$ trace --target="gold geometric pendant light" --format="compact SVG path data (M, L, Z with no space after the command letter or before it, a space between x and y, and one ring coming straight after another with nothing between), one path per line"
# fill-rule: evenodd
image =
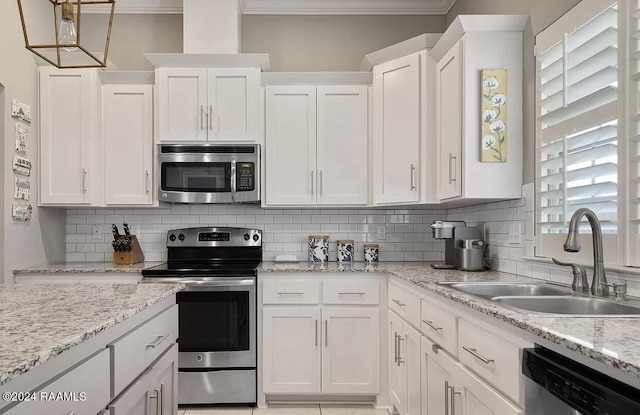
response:
M106 67L108 53L115 7L115 0L17 0L25 42L26 48L45 61L58 68L97 68ZM96 5L109 13L103 53L93 53L81 42L81 23L83 14ZM34 7L34 3L41 3L48 2L52 9L53 27L45 33L46 40L40 44L31 44L29 40L28 23L25 18L25 6L28 2L30 7ZM42 22L38 21L38 33L42 38Z

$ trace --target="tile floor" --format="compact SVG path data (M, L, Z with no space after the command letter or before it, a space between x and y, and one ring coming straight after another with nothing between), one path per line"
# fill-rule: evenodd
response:
M303 406L285 406L271 407L267 409L239 408L224 408L220 407L212 408L195 407L189 408L179 408L178 415L388 415L388 410L377 410L368 406L322 405L305 405Z

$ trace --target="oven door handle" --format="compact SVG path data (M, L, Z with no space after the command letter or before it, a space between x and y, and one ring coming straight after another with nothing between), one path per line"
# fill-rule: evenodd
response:
M153 279L142 280L143 283L147 282L148 283L178 283L187 284L183 291L196 291L205 290L209 288L224 287L232 287L255 286L255 279L250 278L246 279L235 279L213 280L203 280L184 278L151 278Z

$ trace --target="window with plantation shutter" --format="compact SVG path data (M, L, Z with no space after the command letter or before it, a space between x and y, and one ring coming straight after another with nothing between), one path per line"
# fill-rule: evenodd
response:
M536 163L536 255L560 257L565 256L562 247L572 214L579 208L585 207L594 211L600 219L605 240L605 261L619 264L617 248L622 211L620 207L620 134L621 92L619 88L620 70L620 20L619 1L595 0L584 0L573 9L536 37L537 88L536 93L537 108ZM584 259L591 258L590 238L582 237ZM580 233L590 233L589 223L585 221L581 225Z
M627 21L629 26L627 38L628 44L627 61L628 59L629 85L627 89L629 93L627 114L629 121L629 138L627 147L629 156L629 175L628 184L629 212L628 216L629 220L628 233L625 239L627 246L625 252L627 265L640 266L640 0L632 0L627 8L629 17Z

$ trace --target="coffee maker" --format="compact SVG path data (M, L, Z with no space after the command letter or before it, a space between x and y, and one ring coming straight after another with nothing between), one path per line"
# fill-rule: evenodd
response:
M465 221L435 221L429 226L432 228L433 236L436 239L445 241L445 263L430 264L434 269L455 269L455 240L472 240L481 239L482 235L480 228L474 227L467 227Z

